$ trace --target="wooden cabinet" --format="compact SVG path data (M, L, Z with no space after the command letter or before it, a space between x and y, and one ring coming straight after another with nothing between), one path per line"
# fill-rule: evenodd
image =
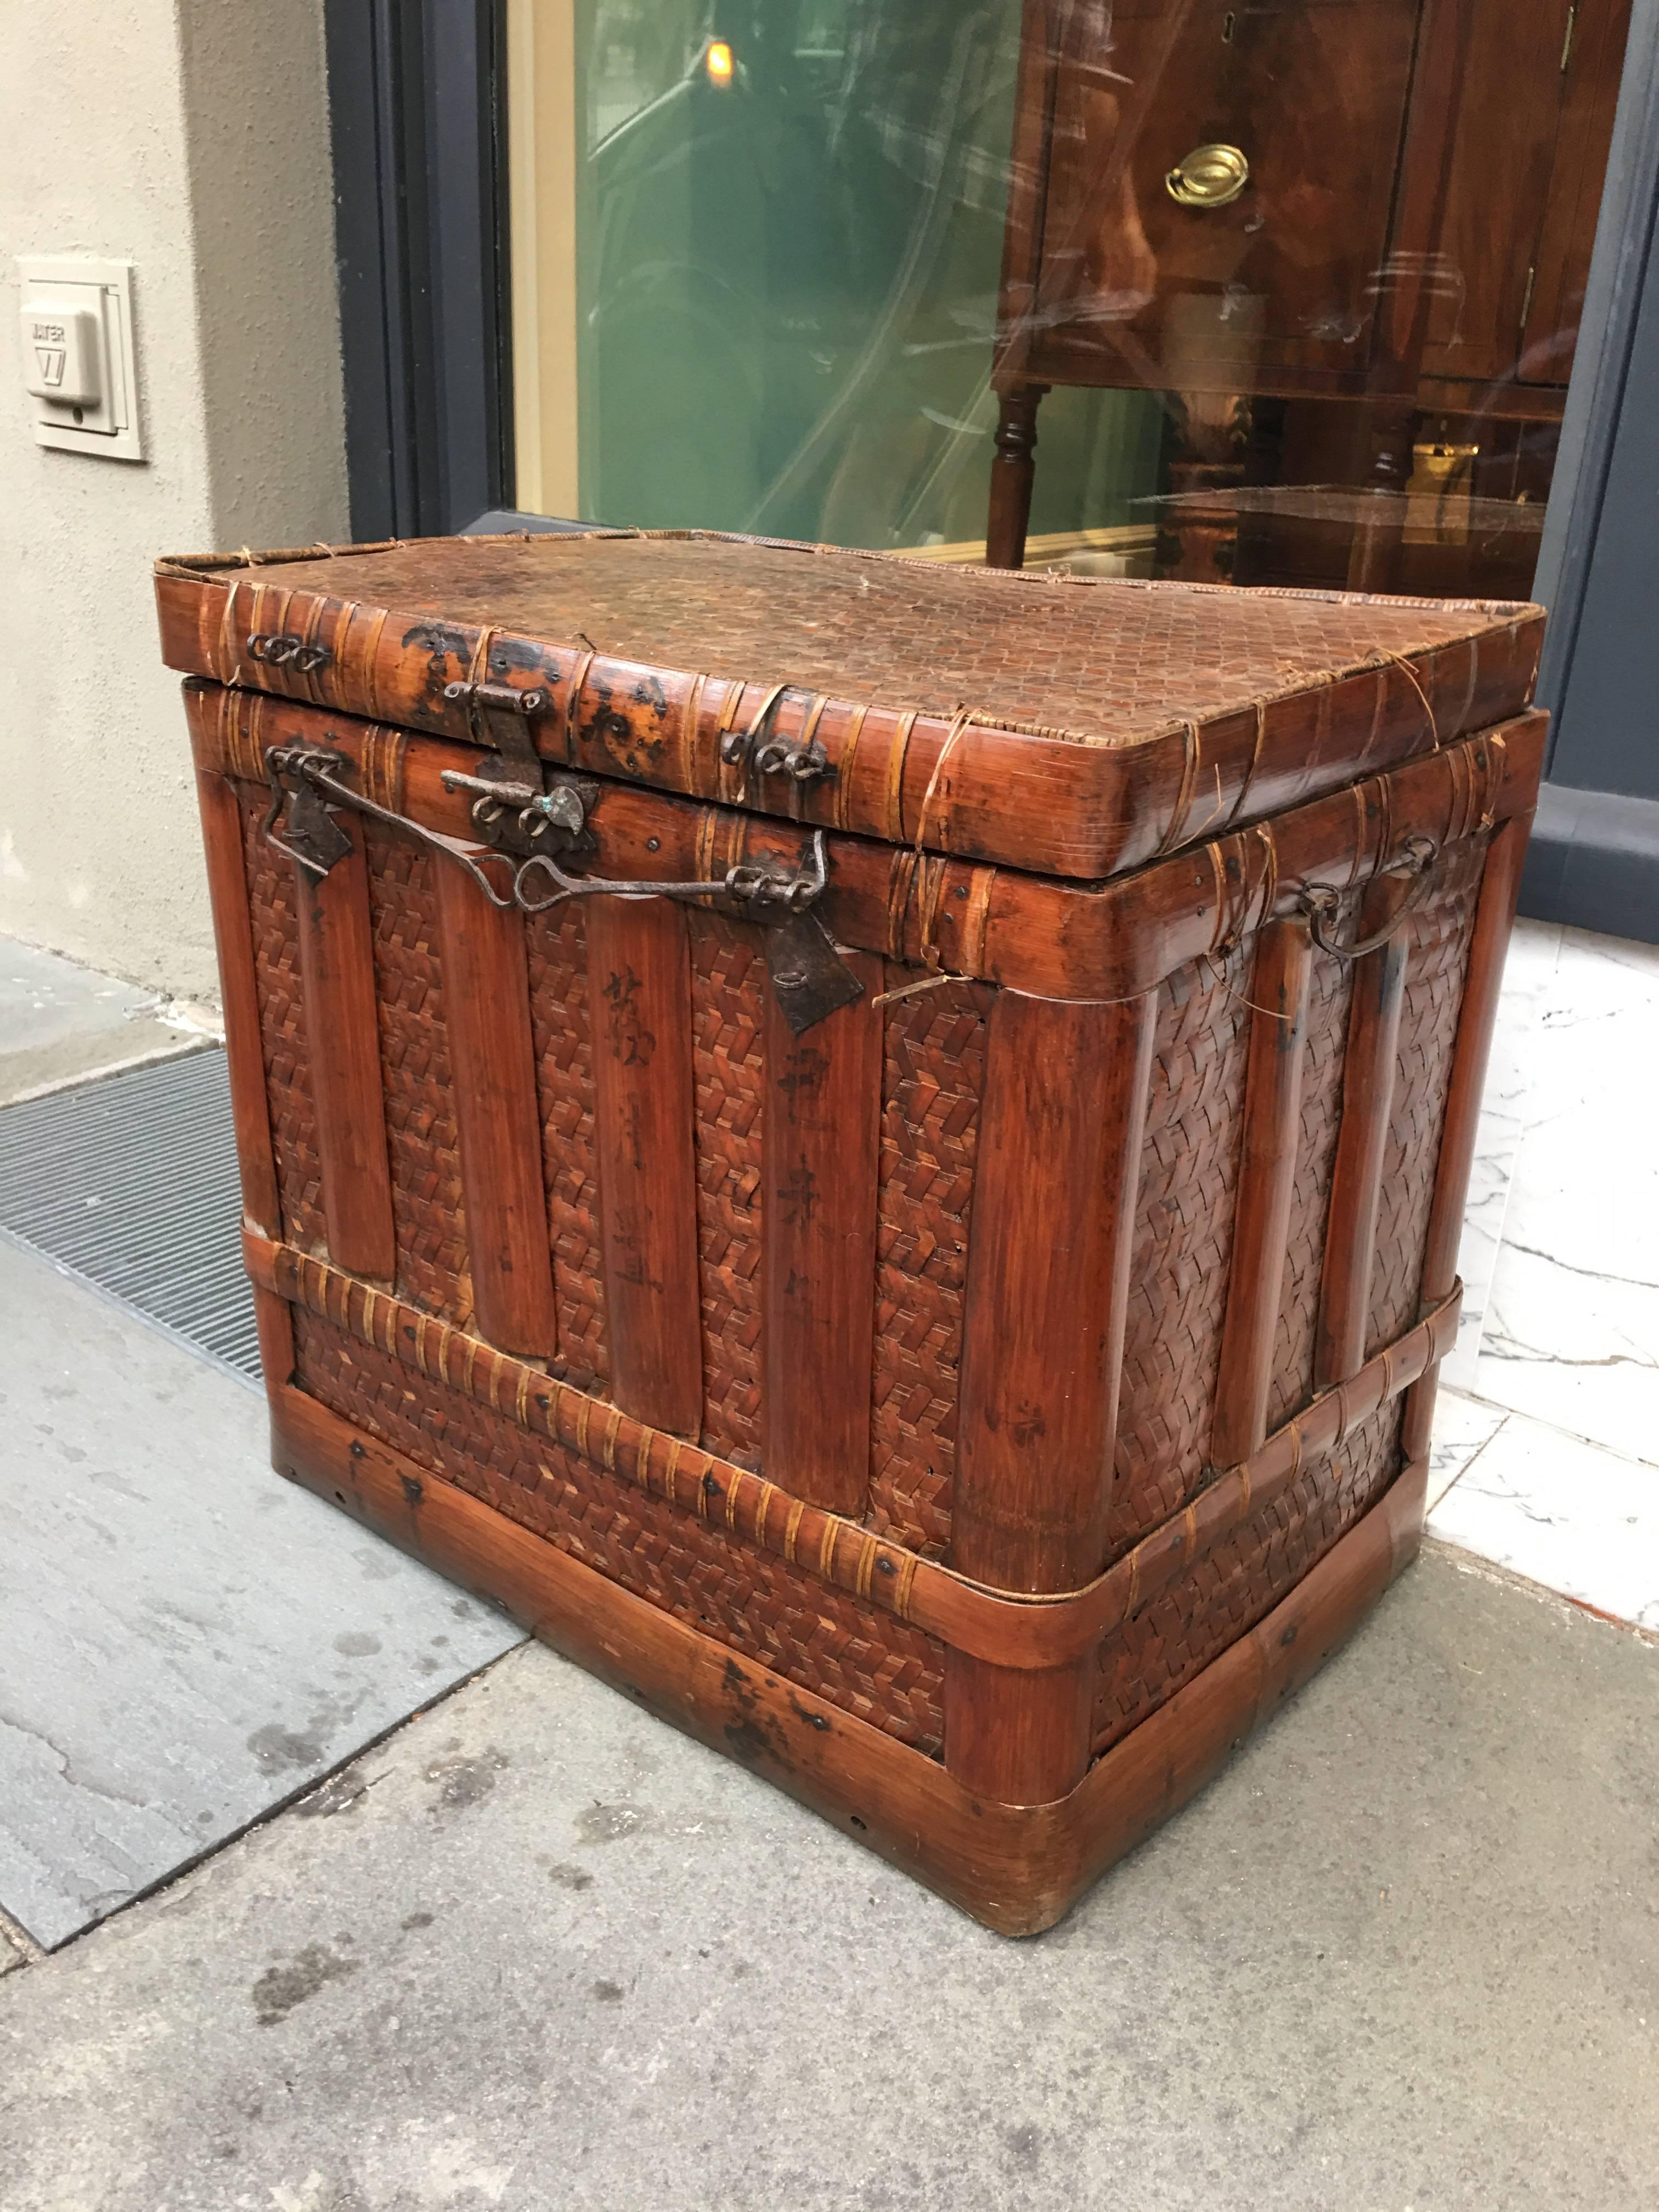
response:
M1364 405L1356 484L1389 494L1403 491L1423 415L1477 422L1559 422L1573 352L1611 131L1631 0L1121 0L1109 15L1061 0L1026 0L995 379L1002 403L988 555L993 565L1019 565L1030 490L1036 401L1054 383L1166 390L1200 463L1243 436L1228 395ZM1398 565L1398 522L1357 501L1350 581L1385 588Z

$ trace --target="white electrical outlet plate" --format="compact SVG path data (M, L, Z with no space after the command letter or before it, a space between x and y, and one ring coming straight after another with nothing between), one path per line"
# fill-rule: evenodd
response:
M44 446L108 458L140 461L143 457L137 415L136 366L131 308L131 263L76 256L20 257L22 364L37 443Z

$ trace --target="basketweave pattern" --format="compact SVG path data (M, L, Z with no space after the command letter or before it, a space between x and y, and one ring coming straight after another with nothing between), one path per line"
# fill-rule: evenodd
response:
M990 993L960 982L890 1004L886 1010L878 1211L878 1257L868 1526L928 1556L943 1554L950 1540L963 1295L985 1052L985 1012ZM886 988L915 981L915 972L890 963Z
M1093 1711L1093 1748L1097 1756L1142 1721L1259 1621L1380 1497L1396 1474L1401 1402L1396 1399L1357 1425L1346 1443L1307 1466L1291 1486L1235 1529L1185 1576L1159 1593L1102 1644Z
M472 1298L457 1131L455 1126L431 859L410 841L370 823L366 836L382 1076L400 1296L461 1328L471 1322Z
M1485 851L1485 842L1470 842L1451 850L1439 866L1433 902L1405 925L1407 949L1395 1084L1380 1200L1367 1337L1368 1357L1418 1319L1425 1243Z
M1421 651L1483 627L1468 606L1149 586L935 565L851 550L726 543L714 538L544 537L502 544L471 540L464 566L418 543L339 561L284 563L282 582L456 623L486 623L567 646L588 635L633 661L755 682L781 680L837 696L951 716L965 702L987 715L1062 727L1098 743L1119 742L1323 680L1342 669ZM1510 611L1492 608L1486 619L1495 625Z
M1268 1417L1270 1431L1295 1413L1312 1395L1316 1335L1331 1191L1343 1097L1343 1074L1352 979L1352 965L1315 947L1311 961L1297 1153L1285 1277L1275 1346Z
M724 1529L626 1485L544 1437L529 1438L503 1417L434 1380L415 1381L398 1361L295 1308L296 1369L301 1385L330 1410L519 1522L572 1557L708 1635L932 1756L943 1739L941 1646L921 1632L728 1536Z
M526 922L531 1006L550 1231L553 1248L559 1355L555 1370L580 1388L603 1389L609 1375L605 1305L599 1240L592 1044L586 958L586 918L580 902L572 901Z
M1241 1145L1250 1010L1247 1002L1255 945L1249 940L1227 955L1196 961L1172 975L1160 988L1125 1335L1110 1548L1119 1552L1177 1510L1197 1487L1206 1463L1224 1314Z
M760 1467L763 1272L763 998L770 982L758 935L753 928L712 914L690 915L699 1273L703 1326L704 1407L701 1443L750 1470Z
M325 1249L325 1228L298 942L294 862L268 845L262 827L269 797L239 790L267 1097L283 1235L307 1253Z

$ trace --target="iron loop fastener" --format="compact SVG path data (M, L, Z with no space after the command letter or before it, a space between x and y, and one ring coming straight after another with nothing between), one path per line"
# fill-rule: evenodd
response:
M1368 938L1346 945L1336 941L1330 932L1340 910L1343 893L1335 887L1318 883L1304 884L1297 894L1297 906L1308 920L1310 937L1321 950L1339 959L1351 962L1382 947L1423 902L1439 849L1437 841L1425 836L1413 836L1406 840L1400 860L1375 880L1401 879L1403 892L1382 927Z
M804 701L802 733L794 738L780 736L775 727L779 709L792 695L790 686L778 686L770 693L745 731L730 730L720 738L720 757L725 763L764 776L786 775L799 785L835 778L836 771L822 743L812 733L825 702L810 693L794 693Z
M328 647L308 642L300 636L292 633L256 634L248 635L244 643L247 657L257 662L276 666L291 665L301 673L311 673L326 665L331 656Z
M482 857L510 871L510 884L503 891L467 844L384 807L340 779L349 764L344 756L325 747L268 748L265 762L272 799L263 829L267 842L314 876L322 877L350 850L349 838L332 815L342 807L368 816L415 839L468 874L496 908L539 914L568 899L605 895L730 900L755 919L781 921L808 912L828 884L827 851L823 832L816 830L793 870L780 863L739 863L719 878L678 882L571 875L544 849L523 859L498 849ZM534 798L521 810L526 828L550 825L569 836L586 829L586 811L575 789L563 785ZM443 773L445 786L479 793L475 810L497 810L520 796L509 787L492 786L454 770ZM288 836L276 833L286 803Z

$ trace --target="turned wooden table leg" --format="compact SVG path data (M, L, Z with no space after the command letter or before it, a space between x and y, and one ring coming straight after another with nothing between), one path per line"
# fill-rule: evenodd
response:
M987 566L1011 568L1023 568L1033 486L1036 409L1048 386L1033 384L1018 386L1000 395L1000 413L992 469L986 561Z
M1233 580L1238 527L1237 494L1245 481L1243 455L1250 436L1252 403L1248 393L1214 394L1194 392L1170 394L1176 434L1167 474L1171 497L1159 525L1155 574L1162 579L1226 585Z
M1370 434L1371 465L1367 493L1352 542L1346 583L1351 591L1388 593L1399 588L1406 490L1411 476L1418 416L1414 409L1390 407L1373 414Z

